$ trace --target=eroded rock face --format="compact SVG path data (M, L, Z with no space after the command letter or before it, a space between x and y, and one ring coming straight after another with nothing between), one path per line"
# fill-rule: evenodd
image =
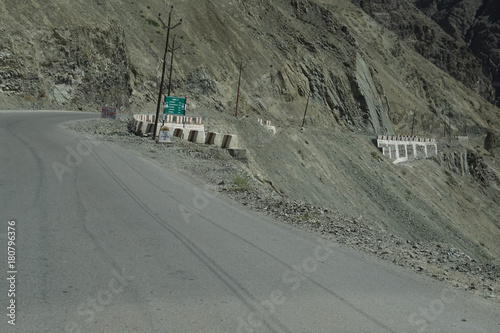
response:
M0 90L11 95L20 97L27 103L31 103L34 108L54 105L65 106L95 107L99 105L107 105L119 107L128 105L129 79L129 71L122 29L115 27L111 27L107 30L89 27L72 27L70 28L42 29L35 32L2 36L0 43ZM19 47L19 45L31 45L27 48Z
M491 84L500 80L498 72L499 54L498 50L500 39L496 37L499 32L497 19L495 24L491 19L498 15L498 2L487 0L483 6L480 0L449 1L437 0L405 0L401 1L385 0L363 0L353 2L358 4L378 22L395 33L413 46L416 51L474 91L480 94L487 100L493 103L499 99L500 83L496 94ZM417 11L414 5L423 11ZM424 12L430 18L425 18Z
M490 81L495 89L495 104L500 106L500 2L495 0L457 0L453 1L433 0L412 0L418 8L440 25L448 34L457 40L465 42L476 57L482 60L482 67L483 73Z
M484 148L490 152L490 153L494 153L493 152L496 147L496 136L493 132L489 131L486 136L485 139L484 144Z

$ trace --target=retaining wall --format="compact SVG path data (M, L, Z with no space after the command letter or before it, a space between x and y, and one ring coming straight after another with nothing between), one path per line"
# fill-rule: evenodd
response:
M395 165L396 164L406 162L410 160L430 158L428 157L436 156L438 152L436 139L401 136L378 136L377 141L377 147L381 148L383 155L389 157Z

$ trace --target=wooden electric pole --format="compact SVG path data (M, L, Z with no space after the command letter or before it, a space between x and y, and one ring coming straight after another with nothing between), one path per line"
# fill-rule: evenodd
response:
M167 96L170 96L171 90L172 81L173 63L174 55L174 51L180 48L180 46L176 48L175 47L175 40L176 36L174 33L174 36L171 49L171 60L170 65L169 80Z
M182 18L180 22L173 26L171 26L171 19L173 7L172 5L169 15L168 21L168 25L165 26L164 22L161 19L161 14L159 14L159 18L162 23L167 30L167 35L166 39L165 50L163 58L163 65L159 93L158 97L156 114L154 127L153 134L153 140L156 140L156 135L158 124L159 113L160 111L161 99L163 92L166 64L166 58L168 50L170 30L176 27L182 23Z
M246 66L247 65L243 66L243 61L241 58L239 68L239 78L238 82L237 95L235 113L235 117L237 117L238 112L238 108L240 92L240 87L241 81L242 71Z

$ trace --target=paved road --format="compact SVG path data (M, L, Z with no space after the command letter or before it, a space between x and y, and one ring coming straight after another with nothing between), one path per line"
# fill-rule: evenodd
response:
M182 176L164 169L134 153L105 142L95 142L58 126L64 121L95 118L96 114L59 112L0 112L0 201L2 281L0 285L1 315L0 332L311 332L465 332L500 332L499 305L448 288L442 284L333 244L323 244L312 236L251 212L234 202L210 192ZM8 297L10 285L7 263L7 222L15 220L16 254L15 297ZM11 298L16 300L15 327L8 324L7 307Z

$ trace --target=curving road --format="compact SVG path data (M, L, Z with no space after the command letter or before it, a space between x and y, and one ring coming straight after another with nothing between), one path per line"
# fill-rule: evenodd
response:
M0 332L150 332L155 333L178 332L399 332L500 332L500 305L455 290L435 281L333 244L322 243L310 235L251 212L238 204L209 191L178 174L165 169L133 152L107 142L96 142L62 128L60 124L66 121L95 118L97 114L70 112L0 112L0 250L2 273L0 288L1 317ZM15 273L9 275L7 241L8 221L14 221ZM15 327L8 315L11 300L15 301Z

